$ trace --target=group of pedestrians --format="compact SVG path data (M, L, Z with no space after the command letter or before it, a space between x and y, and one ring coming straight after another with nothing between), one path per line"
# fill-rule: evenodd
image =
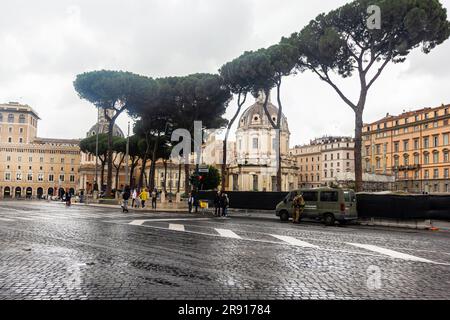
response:
M215 215L216 216L227 217L228 213L228 210L230 203L228 196L225 192L219 192L221 191L217 192L214 199Z
M135 189L131 190L129 186L125 186L124 190L122 194L122 199L123 201L122 206L123 212L128 212L128 203L130 198L132 199L131 206L133 208L146 208L146 202L151 199L152 209L157 209L157 199L158 193L156 187L150 194L146 188L140 189Z

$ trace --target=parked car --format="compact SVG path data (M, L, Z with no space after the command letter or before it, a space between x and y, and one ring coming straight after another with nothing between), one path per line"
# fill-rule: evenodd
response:
M354 191L347 189L322 187L324 188L303 189L292 191L276 207L276 215L283 221L288 221L293 215L294 209L292 205L293 200L300 192L305 200L305 208L303 213L301 219L305 218L319 220L323 221L327 225L334 225L336 220L342 223L358 219L357 210L356 195Z

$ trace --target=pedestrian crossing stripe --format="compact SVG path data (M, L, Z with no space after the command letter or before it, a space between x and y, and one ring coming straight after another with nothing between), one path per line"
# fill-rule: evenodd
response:
M296 246L304 247L309 248L319 248L319 246L308 243L309 242L302 241L293 237L289 236L271 235L273 237L283 241L289 244Z
M234 232L230 230L226 229L215 229L219 234L220 236L224 237L237 239L241 239L241 237Z
M353 243L347 243L350 245L364 249L383 254L394 258L412 261L424 262L429 263L433 263L433 261L418 257L392 250L372 245Z
M170 230L181 231L185 231L185 229L184 225L176 224L169 224L169 228Z

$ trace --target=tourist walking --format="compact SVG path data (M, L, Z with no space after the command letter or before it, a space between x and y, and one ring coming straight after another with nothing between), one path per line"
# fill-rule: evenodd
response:
M126 213L130 212L128 210L128 203L130 196L130 188L129 186L125 186L122 196L123 200L123 204L122 207L124 214L126 211Z
M137 189L133 189L132 196L132 202L131 207L133 208L137 208L138 206L138 194Z
M228 195L226 193L222 193L221 199L222 215L223 217L227 217L228 213L229 202Z
M145 208L146 201L149 199L149 196L147 191L145 187L140 194L139 197L139 198L141 201L141 207L144 208Z
M195 198L191 195L193 194L189 193L188 198L188 207L189 213L192 213L192 209L195 201Z
M156 209L157 207L157 189L155 188L151 194L152 208L152 209Z
M69 191L66 191L65 196L65 198L66 206L69 207L71 206L71 196L72 196Z
M215 215L216 216L221 216L221 193L218 191L215 195L214 201Z
M293 222L294 224L298 224L300 221L300 219L305 207L305 202L303 196L300 194L296 195L293 200L294 213Z

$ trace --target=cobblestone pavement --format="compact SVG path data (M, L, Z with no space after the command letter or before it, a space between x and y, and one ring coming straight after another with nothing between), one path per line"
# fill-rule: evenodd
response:
M98 207L74 206L66 209L62 203L1 201L0 206L0 299L450 299L450 233L403 230L373 230L356 226L328 227L313 223L297 225L275 221L239 218L222 219L207 216L169 213L123 213Z

